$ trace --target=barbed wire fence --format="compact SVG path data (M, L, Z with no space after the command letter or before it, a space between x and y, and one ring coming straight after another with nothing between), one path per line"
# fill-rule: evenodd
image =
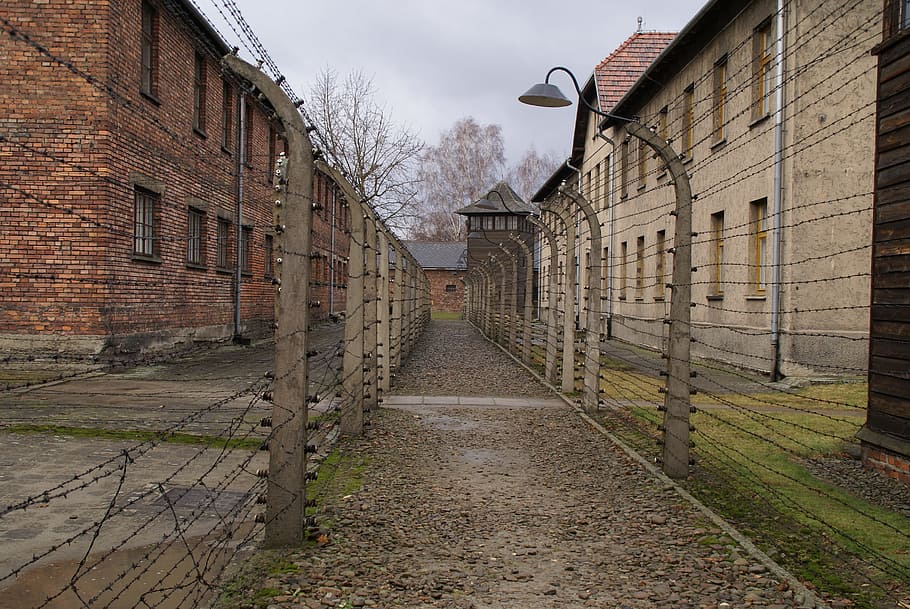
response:
M294 155L281 155L270 179L251 171L245 179L275 194L270 203L274 219L258 219L250 227L275 231L276 268L272 282L276 299L274 369L255 373L263 362L252 362L248 373L236 377L232 363L222 359L215 370L185 370L176 379L157 377L152 365L172 363L167 354L105 353L100 355L11 353L0 359L2 365L52 367L51 374L23 380L5 379L1 395L8 403L65 396L70 379L88 383L81 398L99 403L64 426L38 419L21 407L3 421L6 438L22 448L23 461L7 475L0 514L0 525L11 539L0 562L0 595L18 607L191 607L208 601L218 589L221 571L264 538L270 546L301 538L318 528L318 505L307 495L306 483L315 479L317 462L307 455L324 456L340 433L348 411L374 409L429 318L428 286L423 272L397 238L355 194L345 179L325 164L359 217L360 232L351 232L351 250L361 256L363 272L350 278L347 312L361 324L345 323L343 332L312 328L307 313L315 304L309 297L320 282L309 275L312 259L313 153L293 163ZM216 192L231 186L215 157L208 155L110 85L44 45L9 19L0 16L4 36L87 84L181 152L191 152L203 168L211 168ZM14 270L6 279L30 294L40 286L74 286L83 290L126 289L152 292L163 288L186 291L182 312L214 306L211 294L225 286L223 278L84 276L48 271ZM110 243L131 242L135 235L127 225L106 221L77 203L49 198L31 183L2 180L0 186L22 207L37 207ZM0 147L108 188L131 193L132 182L82 164L14 133L1 133ZM42 323L79 317L78 305L50 302L46 305L5 308L5 312ZM297 116L304 110L285 97L286 81L279 76L273 80L256 77L247 94L265 96L273 107L290 106ZM124 321L107 327L109 338L117 337L149 303L106 304L107 315ZM291 150L309 149L307 125L282 119ZM141 379L142 388L123 394L117 384L107 389L99 375L112 372L127 380ZM34 484L34 460L60 454L41 484ZM347 361L353 345L368 345L358 362ZM184 247L187 237L154 236L157 246L168 240ZM176 202L162 198L164 214L181 209ZM356 372L366 376L365 383L349 385ZM141 151L153 156L162 150L150 146ZM103 439L87 443L78 436Z
M666 165L647 153L628 163L619 162L600 184L581 172L541 207L541 311L533 329L533 367L547 381L590 411L614 434L651 460L665 466L662 446L670 437L686 447L684 486L746 530L763 549L827 597L845 597L862 606L905 606L910 592L910 565L906 555L910 498L904 486L860 467L858 433L865 420L867 367L862 353L868 339L870 239L867 232L850 227L871 226L872 194L871 159L863 178L818 189L792 189L782 211L767 210L767 224L791 235L791 245L778 260L753 254L761 236L754 217L736 211L731 202L742 196L742 184L769 176L776 156L761 142L767 131L759 126L736 130L729 126L750 121L753 65L741 57L751 53L752 31L741 39L727 42L728 78L725 140L718 144L710 108L714 102L713 67L693 76L693 152L682 158L693 187L690 278L684 285L669 277L680 252L672 232L679 218ZM848 1L816 4L802 21L791 18L780 35L792 41L778 86L790 91L788 103L819 119L801 124L800 136L784 140L779 161L812 172L809 156L827 154L842 142L870 142L874 134L875 100L870 96L844 105L844 86L869 80L873 62L867 52L881 37L881 13L863 2ZM489 337L516 353L507 328L515 313L507 306L514 283L499 261L487 261L468 275L467 316ZM676 379L668 367L669 328L677 322L669 303L680 287L691 291L691 374ZM665 423L669 382L681 382L688 396L686 434L678 437ZM682 132L683 88L669 100L668 134ZM602 320L595 328L586 319L596 287L603 291ZM772 331L766 295L780 289L779 327ZM601 239L581 210L580 196L597 210ZM657 134L663 128L656 110L637 119ZM585 399L584 381L597 375L598 400ZM593 251L603 252L602 278L592 271ZM599 144L620 152L622 131ZM593 355L585 350L594 332L601 346Z

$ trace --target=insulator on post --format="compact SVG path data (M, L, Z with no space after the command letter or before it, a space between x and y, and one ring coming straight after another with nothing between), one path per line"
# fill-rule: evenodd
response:
M697 412L697 407L695 406L691 406L690 404L690 413L694 413L693 414Z
M311 431L315 431L319 429L320 425L319 421L308 421L306 427L307 430Z
M311 481L309 482L316 481L318 478L318 471L314 471L312 472L307 472L305 475L305 481Z
M267 502L267 498L265 494L258 494L256 498L256 499L255 503L260 505L268 503Z
M257 469L256 474L257 477L263 478L267 478L269 474L269 473L268 469Z
M664 394L668 392L667 388L665 387L658 387L658 393Z
M257 513L253 521L259 524L262 524L266 522L266 517L264 513Z
M690 388L689 393L691 395L696 395L698 392L699 391L695 388Z
M264 391L262 395L262 400L272 402L274 398L274 395L272 391Z
M276 233L281 234L285 231L286 227L286 226L282 224L278 224L276 225L275 225L274 229Z
M314 357L319 354L318 350L313 349L315 350L310 350L306 352L306 357L309 358Z
M693 370L691 370L689 374L690 378L696 378L697 376L697 371Z
M304 502L304 507L313 508L317 507L317 500L315 499L309 499Z
M281 285L281 279L277 277L273 277L271 281L272 284L275 285Z
M307 397L307 402L311 404L315 404L319 402L320 400L318 393Z
M259 449L261 451L268 451L270 447L268 441L264 441L260 444Z
M305 446L304 453L307 454L315 454L317 451L317 447L314 445L309 444Z
M260 420L260 426L268 428L272 427L272 418L270 417L265 417Z

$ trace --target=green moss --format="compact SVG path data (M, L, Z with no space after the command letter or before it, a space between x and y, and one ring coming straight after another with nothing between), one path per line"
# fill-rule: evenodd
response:
M245 438L224 438L213 436L171 432L163 432L132 430L121 430L53 425L24 424L3 425L2 430L10 433L27 434L61 435L80 438L87 438L144 442L153 441L192 445L202 445L211 448L221 448L254 450L259 448L263 442L259 439Z

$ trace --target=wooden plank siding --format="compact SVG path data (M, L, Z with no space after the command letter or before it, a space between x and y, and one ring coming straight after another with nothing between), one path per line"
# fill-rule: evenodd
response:
M872 290L869 363L869 396L866 429L877 434L885 434L907 448L905 454L910 455L910 30L900 30L898 4L893 0L885 0L884 41L876 50L878 57L877 139L872 261Z

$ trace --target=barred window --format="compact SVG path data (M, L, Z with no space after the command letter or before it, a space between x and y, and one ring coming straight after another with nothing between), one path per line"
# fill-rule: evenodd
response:
M140 92L150 96L157 96L158 85L158 13L154 6L144 1L141 8L142 16L140 40L141 58L140 83Z
M240 268L242 273L251 273L251 245L253 228L248 226L242 226L240 236Z
M205 213L200 210L191 207L188 211L187 253L187 263L191 264L200 265L204 265L204 237Z
M229 263L230 258L229 253L231 228L232 224L230 220L219 217L217 222L216 243L216 266L221 269L226 269L230 268Z
M157 237L156 214L160 199L158 194L137 187L134 191L134 228L133 251L135 255L154 257L157 253Z
M193 101L193 129L201 133L205 133L206 103L206 67L205 56L199 52L194 53L194 78Z

